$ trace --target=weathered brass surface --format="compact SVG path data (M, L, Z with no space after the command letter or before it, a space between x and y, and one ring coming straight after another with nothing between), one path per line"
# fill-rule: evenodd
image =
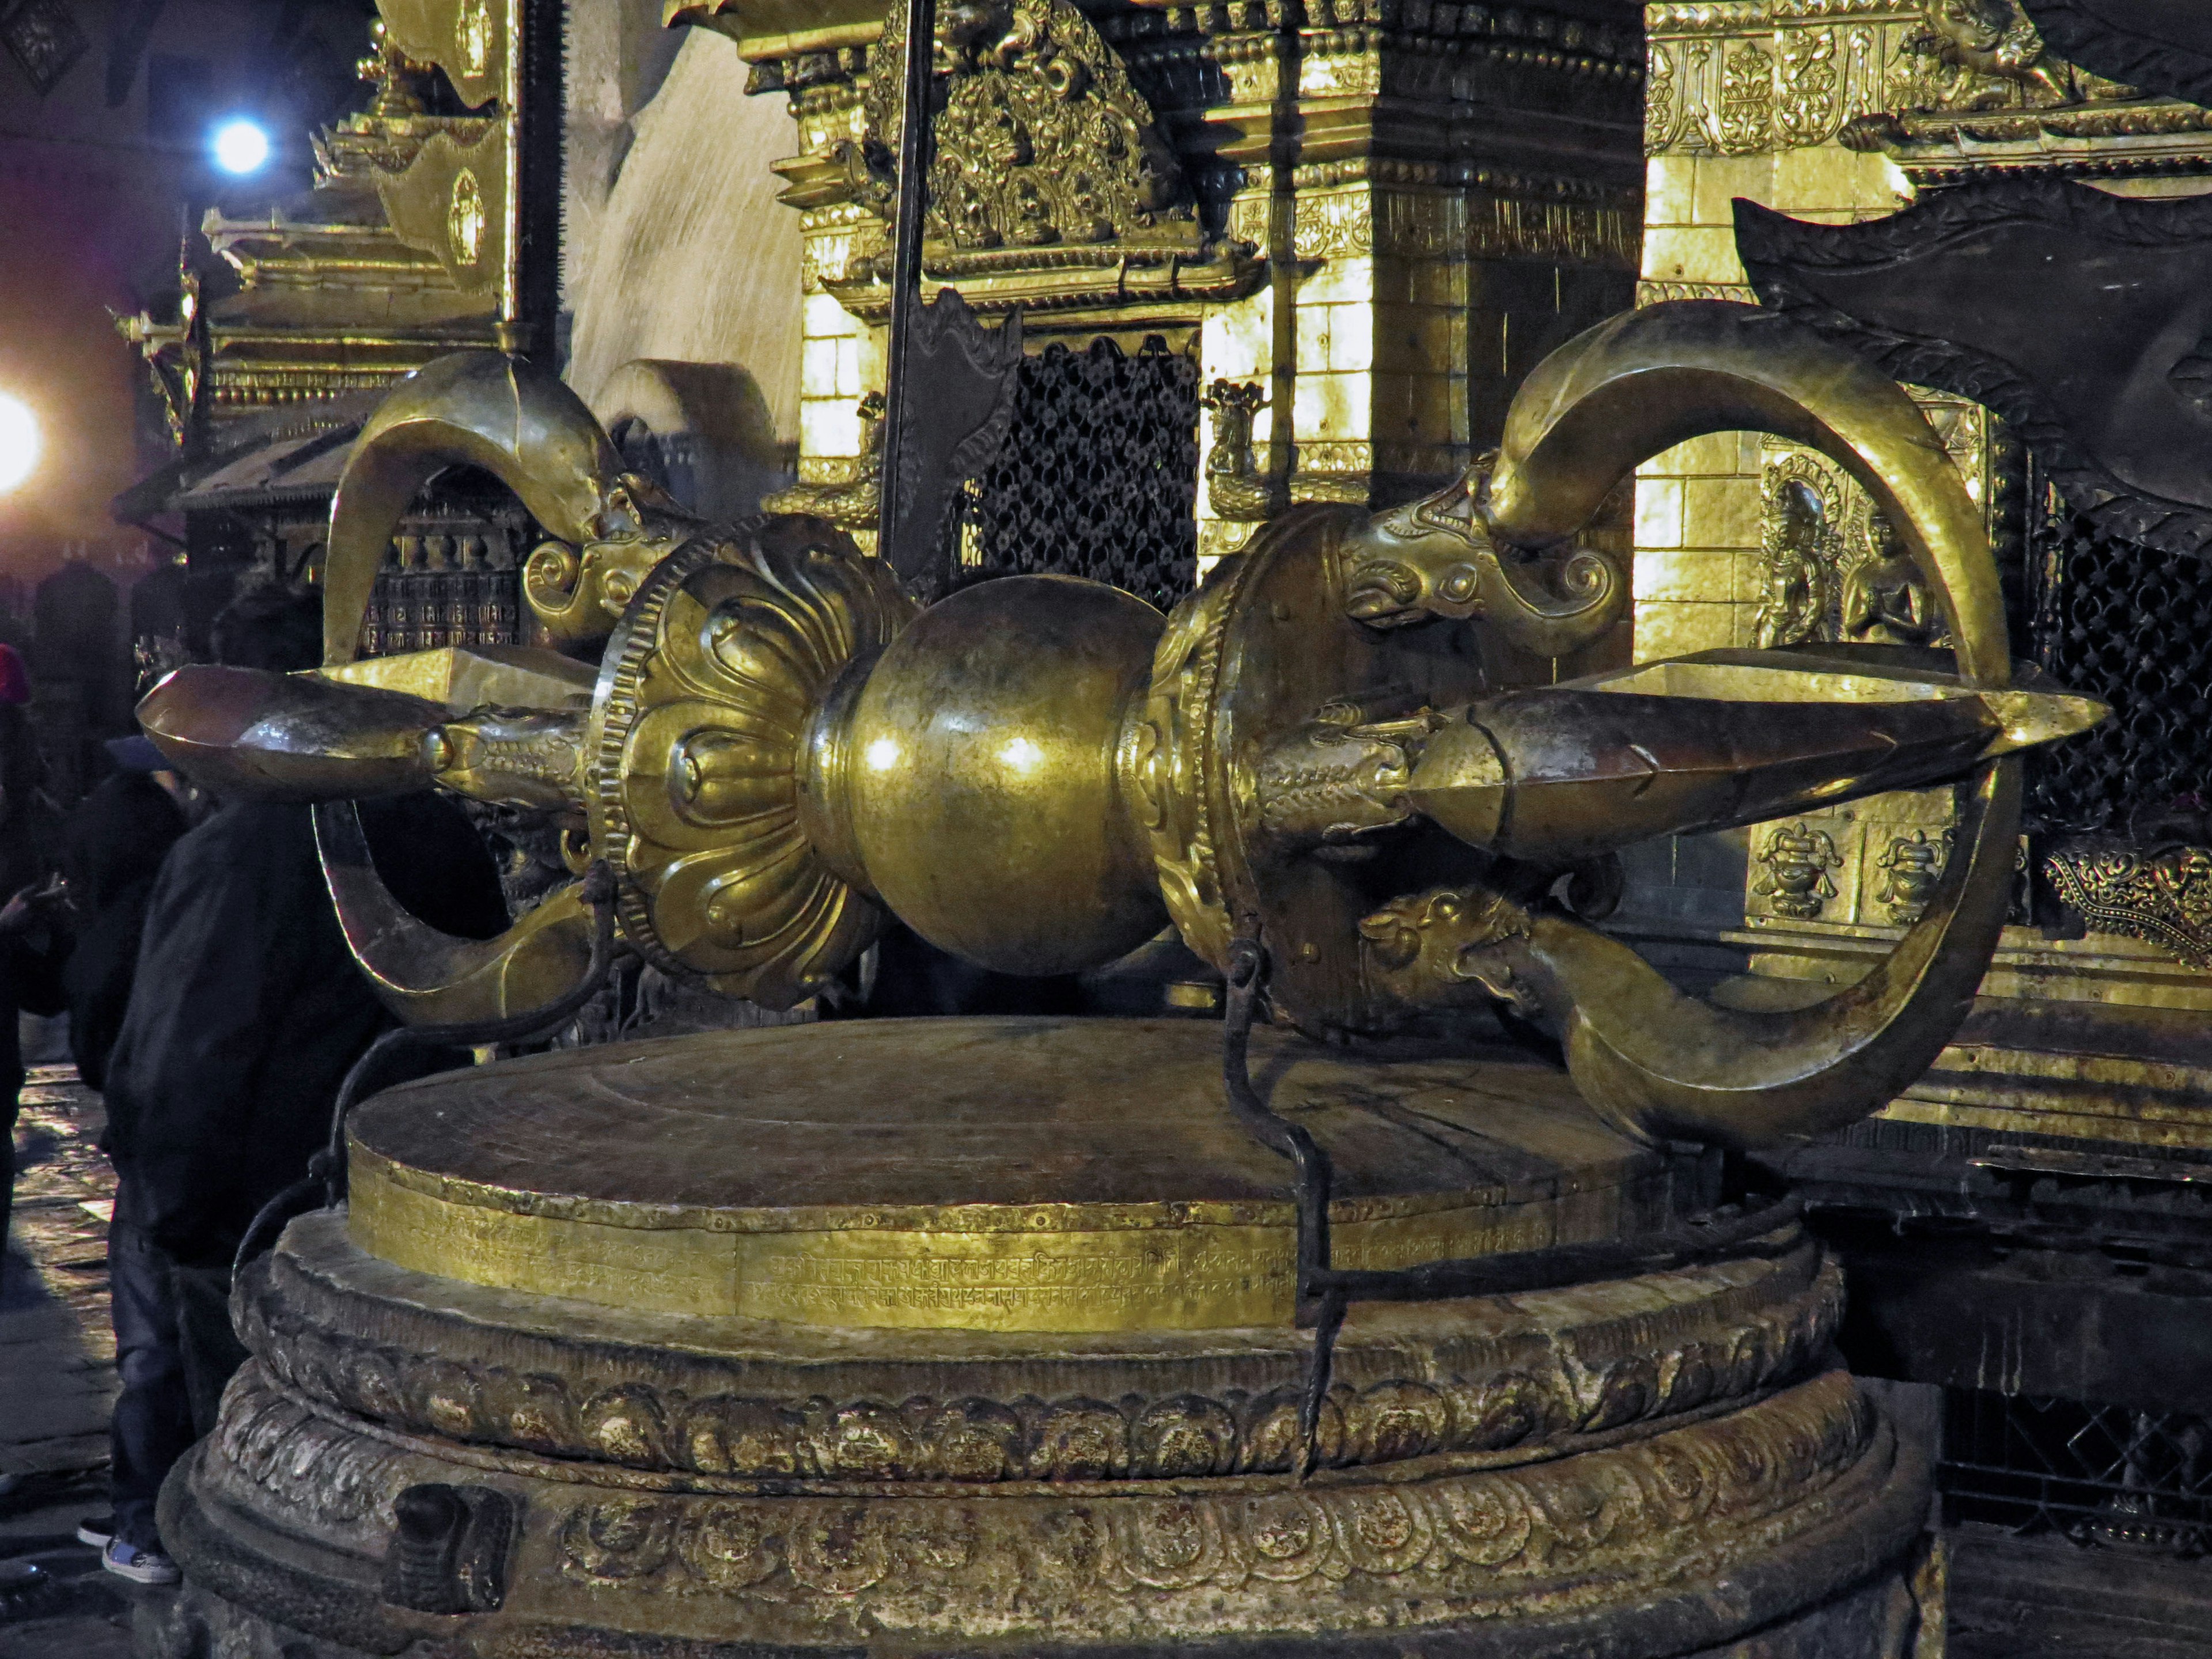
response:
M167 676L140 705L142 726L193 778L218 791L283 800L369 797L418 791L431 781L422 752L422 737L444 718L444 707L399 691L342 686L309 678L196 665Z
M552 709L568 704L588 706L597 678L591 665L552 651L518 647L476 646L444 647L390 657L368 658L324 669L323 678L345 684L373 686L442 704L457 714L489 705Z
M203 1443L168 1489L162 1518L206 1593L249 1601L267 1617L383 1650L438 1627L378 1595L379 1514L406 1483L484 1484L513 1498L523 1523L503 1608L469 1620L477 1650L682 1656L736 1631L803 1651L1014 1641L1167 1655L1233 1629L1264 1636L1279 1652L1325 1654L1355 1631L1471 1651L1566 1653L1607 1637L1626 1650L1717 1659L1740 1655L1891 1655L1913 1620L1912 1600L1893 1575L1863 1568L1903 1553L1923 1521L1927 1471L1840 1372L1829 1372L1729 1413L1552 1463L1430 1472L1417 1462L1298 1490L1278 1476L1057 1490L1027 1482L931 1491L868 1478L762 1492L699 1477L668 1481L620 1468L483 1452L330 1418L284 1391L251 1381L234 1389L227 1443ZM334 1502L288 1472L304 1466L346 1494ZM981 1412L974 1432L987 1443L997 1423Z
M823 1326L1021 1331L1138 1331L1288 1324L1295 1222L1278 1159L1241 1131L1220 1098L1217 1033L1182 1022L953 1020L720 1033L671 1041L642 1052L588 1050L431 1081L382 1096L353 1119L351 1235L372 1255L465 1281L617 1305ZM1376 1267L1613 1237L1663 1221L1667 1191L1662 1166L1582 1110L1566 1079L1528 1063L1473 1068L1436 1048L1385 1063L1340 1058L1279 1037L1255 1054L1276 1100L1331 1147L1337 1171L1332 1232L1340 1264Z
M842 763L808 810L838 821L874 892L898 915L940 946L1003 971L1043 975L1092 966L1132 951L1165 923L1147 848L1124 780L1133 758L1133 713L1145 693L1163 617L1139 599L1100 585L1043 576L1011 578L966 590L933 607L883 653L835 740Z
M941 945L984 963L1036 974L1103 963L1155 932L1160 899L1191 946L1221 966L1236 931L1256 927L1272 955L1274 1006L1315 1030L1383 1030L1419 1012L1496 997L1559 1036L1584 1094L1636 1133L1755 1142L1846 1121L1926 1066L1957 1022L2002 924L2012 878L2019 748L2081 729L2102 710L2039 684L2014 688L1996 580L1978 516L1926 421L1891 381L1793 323L1742 307L1695 302L1646 308L1594 329L1547 360L1516 398L1499 455L1413 507L1373 516L1311 509L1280 519L1167 622L1112 589L1050 579L1001 580L963 592L913 623L884 569L821 520L777 518L719 532L640 500L589 415L558 385L501 358L456 358L413 381L371 420L333 507L327 645L334 664L351 655L366 560L418 481L457 458L513 480L549 527L580 546L572 591L607 616L628 596L590 711L481 711L422 730L419 765L447 786L492 799L582 805L593 852L616 871L625 935L666 968L779 1005L802 998L868 943L887 906ZM1872 648L1682 659L1598 679L1488 696L1474 624L1551 653L1609 629L1626 586L1603 555L1565 548L1623 475L1658 448L1735 427L1769 430L1825 453L1869 490L1945 615L1956 662ZM1889 966L1815 1006L1777 1012L1705 1005L1540 896L1568 865L1638 839L1826 806L1881 790L1966 778L1980 768L1974 808ZM156 738L189 762L273 773L277 759L230 751L289 738L235 696L196 726L182 681L157 699ZM389 750L398 705L363 702L364 726ZM345 793L336 755L314 776ZM542 617L589 638L532 591ZM305 695L272 683L271 711Z
M1276 830L1339 838L1425 816L1468 843L1536 864L1577 862L1662 833L1694 833L1772 819L1953 775L1962 767L2087 729L2104 715L2102 704L2046 691L1976 691L1949 675L1890 660L1802 653L1710 653L1477 701L1457 713L1369 726L1318 721L1262 757L1256 787L1263 814Z

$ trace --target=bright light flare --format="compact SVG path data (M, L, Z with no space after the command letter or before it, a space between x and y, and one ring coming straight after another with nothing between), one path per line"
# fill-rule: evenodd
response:
M260 169L269 158L270 146L268 134L258 124L243 118L234 118L222 124L214 131L210 145L216 166L233 175L250 174Z
M30 409L19 399L0 392L0 494L12 489L28 478L40 456L40 442L38 423Z

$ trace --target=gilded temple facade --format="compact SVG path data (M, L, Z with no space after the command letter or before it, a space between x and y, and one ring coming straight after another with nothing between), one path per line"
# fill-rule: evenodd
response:
M489 1044L534 1042L636 963L692 991L806 1010L895 927L1007 976L1096 972L1176 931L1225 1021L889 1021L706 1034L473 1069L362 1103L347 1153L239 1291L256 1366L166 1498L200 1632L240 1652L304 1630L311 1650L695 1654L723 1641L1169 1651L1236 1634L1327 1656L1389 1635L1440 1650L1936 1659L1946 1568L1924 1532L1934 1485L1969 1514L2170 1555L2203 1548L2206 1446L2192 1232L2212 1144L2212 847L2142 829L2208 810L2143 755L2187 720L2178 693L2151 708L2083 641L2117 635L2178 663L2189 620L1988 401L1872 363L1773 286L1789 230L1879 224L1965 179L2086 177L2136 201L2189 192L2212 170L2205 110L2075 66L1998 0L1742 0L1509 7L1425 0L947 5L937 27L927 200L896 175L907 15L878 0L672 0L668 24L730 37L752 96L789 110L777 202L732 191L732 221L797 228L798 395L712 510L677 483L722 440L693 373L766 366L635 358L562 383L552 47L519 0L386 0L376 107L326 139L325 192L359 216L210 227L251 282L234 309L148 343L193 369L188 408L276 407L288 393L252 331L305 293L293 356L362 434L242 459L346 470L323 565L326 664L315 677L189 669L145 705L146 728L218 782L314 799L348 938L400 1018ZM434 785L556 830L538 902L495 940L434 936L383 887L349 799ZM904 587L877 531L913 457L885 439L902 188L939 334L1004 386L936 452L949 486L933 566ZM1975 1424L2032 1397L2047 1443L2118 1437L2118 1463L2009 1513ZM398 368L338 324L380 270L421 314L407 353L471 341L368 408ZM407 492L462 464L499 482L502 560ZM504 609L475 637L414 605L416 569ZM1948 1389L1937 1468L1908 1409L1867 1375ZM586 307L654 304L655 243L620 283L569 284ZM1365 1042L1415 1024L1466 1042L1445 1063ZM1729 429L1751 407L1790 438Z
M997 10L957 46L944 112L924 285L953 288L988 319L1021 306L1031 358L1006 455L1061 495L1083 495L1081 446L1124 437L1149 477L1097 477L1091 516L1133 515L1162 598L1187 590L1197 570L1242 549L1264 519L1297 501L1389 505L1436 486L1495 441L1510 390L1547 350L1629 300L1640 227L1636 145L1641 51L1632 22L1613 8L1354 3L1307 8L1299 27L1276 6L1113 7L1029 0ZM872 393L882 390L887 188L878 157L894 137L895 90L884 85L880 9L863 7L795 30L738 4L673 10L736 35L757 91L789 97L799 153L776 165L805 228L804 376L795 507L811 503L869 538ZM972 490L961 561L985 568L1012 556L1017 486L988 474ZM1103 431L1070 417L1083 383L1122 400L1127 412ZM1131 498L1170 490L1150 516Z
M210 252L235 272L236 291L221 295L185 250L175 317L118 319L118 330L141 353L178 449L177 460L118 500L118 517L181 520L175 601L150 608L135 647L143 678L208 650L208 623L244 573L296 583L316 580L327 534L328 502L348 447L375 401L401 378L451 351L531 346L532 327L550 331L555 223L514 188L531 142L520 115L532 60L520 9L469 7L453 13L395 3L375 23L357 73L374 90L365 108L313 136L314 188L254 215L209 209L199 228ZM425 496L392 542L371 630L377 650L515 642L520 637L516 570L529 550L527 514L510 501L457 484Z

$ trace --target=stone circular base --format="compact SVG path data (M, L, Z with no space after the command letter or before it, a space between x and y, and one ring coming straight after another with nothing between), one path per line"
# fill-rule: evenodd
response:
M1910 1659L1921 1615L1911 1588L1900 1571L1887 1569L1814 1606L1737 1639L1681 1656L1678 1659ZM371 1650L317 1637L256 1613L196 1584L188 1584L173 1601L136 1604L133 1621L137 1650L149 1659L383 1659ZM747 1644L643 1643L611 1632L573 1630L562 1632L561 1654L592 1659L757 1659L765 1650ZM1593 1646L1568 1637L1541 1647L1483 1646L1479 1638L1413 1642L1375 1648L1376 1659L1411 1652L1427 1659L1614 1659L1646 1650L1619 1646ZM1273 1642L1206 1644L1206 1650L1228 1659L1240 1650L1268 1659L1291 1650ZM1346 1643L1330 1649L1331 1654L1351 1654L1370 1644ZM434 1645L413 1652L427 1659L441 1651ZM1023 1651L1046 1656L1053 1650L1032 1647Z
M924 1260L1054 1262L1008 1222L1055 1205L1036 1233L1105 1239L1105 1260L1144 1261L1131 1243L1206 1227L1288 1233L1272 1169L1214 1130L1191 1026L920 1022L716 1040L756 1063L711 1088L685 1040L490 1068L388 1094L363 1110L355 1215L303 1217L239 1282L234 1307L255 1360L227 1394L222 1422L165 1490L161 1525L213 1640L306 1639L338 1652L505 1656L1047 1652L1097 1659L1224 1646L1283 1659L1311 1654L1892 1659L1911 1621L1896 1571L1924 1515L1928 1474L1831 1356L1840 1276L1794 1223L1718 1261L1534 1295L1353 1308L1340 1336L1313 1474L1296 1477L1298 1400L1312 1339L1282 1319L1066 1330L761 1318L733 1291L720 1311L536 1289L566 1269L494 1271L472 1255L441 1274L361 1209L362 1174L448 1207L449 1240L526 1218L713 1242L790 1232L915 1233ZM1255 1068L1353 1171L1346 1202L1445 1215L1437 1254L1470 1254L1503 1212L1535 1218L1512 1246L1645 1227L1680 1212L1663 1162L1597 1129L1541 1068L1406 1058L1376 1063L1270 1045ZM1097 1032L1120 1043L1120 1071L1054 1065ZM810 1088L763 1061L811 1048L820 1060ZM833 1227L875 1194L896 1227ZM947 1044L969 1049L964 1095L943 1083ZM962 1255L962 1243L1011 1237L1029 1255ZM967 1149L913 1127L972 1121ZM951 1200L915 1218L896 1206L933 1189ZM915 1086L885 1092L904 1044ZM819 1201L775 1206L780 1184ZM1123 1102L1127 1125L1085 1103Z

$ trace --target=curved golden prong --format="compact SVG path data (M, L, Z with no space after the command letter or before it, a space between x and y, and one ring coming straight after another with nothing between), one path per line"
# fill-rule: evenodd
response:
M637 573L667 551L667 533L690 525L622 471L618 454L589 409L554 374L501 354L471 351L438 359L407 378L376 408L353 447L333 501L325 576L325 668L353 663L369 600L392 531L417 491L441 469L459 463L481 467L502 481L562 546L550 550L579 564L622 564L628 586L595 580L558 635L576 638L606 630ZM461 940L429 927L399 906L376 872L349 801L318 806L317 830L327 880L349 942L385 1002L410 1024L455 1024L506 1018L553 1006L589 973L595 920L574 888L554 896L495 940ZM569 703L588 691L544 670L533 653L507 653L489 678L523 679ZM427 749L416 765L425 780L444 763ZM331 685L361 699L393 694ZM535 715L538 725L560 725L562 714ZM441 731L459 732L465 721L441 723ZM566 588L556 599L579 599Z
M467 464L483 468L508 485L550 534L579 546L608 532L604 515L622 480L620 459L589 408L554 374L495 352L466 352L436 359L401 382L370 416L355 443L333 498L325 576L325 665L336 665L353 661L376 576L394 526L421 486L449 465Z
M375 870L357 811L350 800L322 804L314 808L316 836L327 883L347 943L385 1005L408 1024L466 1024L512 1020L554 1006L580 986L591 971L596 918L578 883L556 890L508 930L491 940L473 940L444 933L400 906Z
M1558 988L1560 1028L1571 1073L1584 1097L1603 1114L1644 1139L1677 1138L1741 1147L1771 1146L1844 1127L1909 1085L1933 1063L1967 1013L2006 919L2020 810L2021 763L2015 757L1988 764L1969 796L1954 852L1926 915L1864 979L1808 1007L1772 1012L1723 1006L1682 993L1626 945L1558 915L1534 915L1525 945L1540 1002L1546 981Z
M1626 947L1559 915L1537 914L1493 945L1498 989L1541 1012L1563 1037L1572 1076L1592 1104L1634 1132L1752 1146L1813 1134L1851 1121L1917 1077L1959 1027L1996 943L2008 906L2020 817L2020 760L2014 756L1984 766L1936 898L1886 962L1857 984L1810 1006L1782 1012L1724 1008L1684 995ZM1818 449L1852 472L1888 515L1942 604L1966 684L1994 690L2009 684L2011 666L1996 575L1980 518L1935 432L1900 388L1863 360L1774 313L1721 302L1690 301L1646 307L1603 323L1553 354L1526 382L1510 410L1485 512L1500 538L1538 545L1572 535L1628 470L1662 449L1709 432L1755 428Z
M2001 595L1981 519L1932 428L1896 384L1861 358L1775 312L1724 301L1688 301L1654 305L1617 316L1571 341L1540 364L1515 396L1481 512L1498 538L1534 547L1563 541L1584 526L1620 479L1648 458L1692 437L1732 429L1765 431L1820 451L1845 468L1875 499L1943 601L1962 675L1978 686L2003 686L2011 672Z
M1552 572L1555 592L1504 559L1479 507L1488 488L1492 458L1485 455L1449 486L1425 498L1372 515L1347 532L1336 556L1342 569L1346 615L1370 627L1389 629L1431 620L1480 618L1522 651L1554 659L1583 649L1609 632L1627 611L1630 583L1613 559L1588 548L1577 548Z

